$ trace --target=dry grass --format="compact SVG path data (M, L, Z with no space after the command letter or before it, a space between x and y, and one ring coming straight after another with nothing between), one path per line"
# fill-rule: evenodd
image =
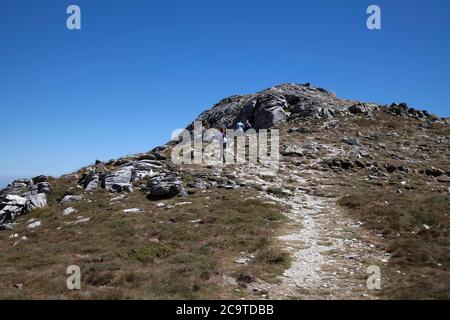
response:
M360 159L367 165L374 164L386 174L385 165L403 166L409 169L408 174L397 171L375 180L369 180L367 171L356 167L346 170L323 169L324 180L320 182L325 194L340 198L339 204L346 209L354 219L364 222L363 227L369 230L374 242L393 255L383 272L384 286L380 296L385 298L406 299L450 299L450 293L450 195L448 182L439 181L418 171L435 166L449 173L450 169L450 148L448 143L439 142L440 137L450 140L450 128L441 124L435 124L429 129L422 128L417 120L391 116L382 112L376 112L373 119L358 116L339 119L339 128L326 130L320 129L325 121L317 120L306 123L294 123L291 127L308 126L313 133L287 133L289 126L282 127L283 143L302 145L311 142L343 148L350 160L358 159L355 153L355 147L342 144L342 137L357 137L362 145L358 146L370 152L371 157ZM300 161L306 162L304 158L286 160L293 163ZM318 159L326 154L319 150ZM382 238L376 237L381 234Z
M206 193L198 193L185 198L177 198L164 202L174 205L178 202L188 201L193 203L168 209L157 208L154 202L148 201L143 193L136 191L121 202L110 205L108 194L103 189L87 195L87 200L71 205L80 212L67 216L62 216L63 208L56 203L75 182L69 178L53 181L54 191L48 208L35 211L20 220L14 231L29 238L13 246L16 239L9 239L11 232L0 233L0 267L2 274L0 281L0 299L210 299L235 297L235 286L224 283L222 276L245 272L252 278L272 279L288 265L287 257L278 251L272 242L272 233L283 223L282 207L248 199L245 191L214 190ZM70 265L79 265L82 273L82 291L69 291L66 287L66 268ZM233 261L241 256L241 252L257 257L246 266L237 264ZM26 229L26 221L32 217L42 220L42 227L32 231ZM123 214L123 209L141 207L145 213L137 214ZM90 222L83 224L70 224L77 216L90 217ZM23 284L23 288L15 288L16 284Z

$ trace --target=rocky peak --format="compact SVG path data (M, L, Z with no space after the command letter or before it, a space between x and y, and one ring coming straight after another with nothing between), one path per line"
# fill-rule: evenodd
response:
M223 127L227 128L232 127L239 121L244 122L248 120L255 129L260 129L269 128L279 123L294 117L333 117L343 112L349 107L357 102L337 98L335 94L325 89L315 87L308 83L306 84L283 84L269 88L254 94L246 95L232 96L222 100L211 109L204 112L195 120L202 121L205 126L217 128ZM192 129L194 124L190 124L187 129Z

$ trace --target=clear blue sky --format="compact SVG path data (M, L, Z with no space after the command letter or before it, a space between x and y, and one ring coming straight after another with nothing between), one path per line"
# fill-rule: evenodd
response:
M183 127L202 111L226 96L257 91L279 83L292 82L309 82L332 90L341 97L385 103L404 101L414 106L425 108L442 116L450 116L450 0L372 0L321 1L281 0L197 0L193 1L143 0L39 0L0 0L0 106L1 114L0 137L0 176L27 176L43 173L57 175L73 171L98 159L104 160L132 153L146 151L168 140L173 129ZM382 31L369 31L366 27L366 8L371 4L379 4L382 10ZM66 7L71 4L80 5L82 13L82 31L66 30Z

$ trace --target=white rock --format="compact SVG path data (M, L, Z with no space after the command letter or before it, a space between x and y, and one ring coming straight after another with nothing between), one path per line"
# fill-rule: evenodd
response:
M15 195L6 195L5 199L8 205L14 205L23 206L26 204L27 200L26 198Z
M47 206L47 201L46 194L42 193L40 193L38 194L29 196L28 199L33 210L34 209L39 208L43 208Z
M176 203L175 206L181 206L185 205L192 204L192 202L179 202L181 203Z
M113 202L123 200L121 199L125 198L125 195L121 195L110 199L110 202Z
M84 218L80 219L74 222L74 224L77 224L86 223L90 221L90 218Z
M72 207L68 207L70 208L66 208L63 212L63 215L69 215L77 212L78 211L74 208Z
M37 221L33 222L29 224L28 224L27 228L30 229L34 229L40 226L41 226L41 221Z
M130 209L126 209L122 211L125 213L130 213L135 214L142 213L143 211L142 209L138 208L132 208Z
M82 195L67 195L61 200L61 204L63 204L73 202L80 201L84 200L84 196Z

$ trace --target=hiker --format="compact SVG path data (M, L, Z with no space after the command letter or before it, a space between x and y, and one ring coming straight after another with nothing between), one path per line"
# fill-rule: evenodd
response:
M246 120L244 128L245 128L245 132L246 131L252 128L252 126L250 122L248 121L250 120Z
M220 128L220 141L222 141L222 149L221 147L222 153L221 151L222 155L223 162L225 162L226 161L225 156L226 151L227 139L224 128Z
M236 127L235 132L236 136L242 136L244 133L244 127L245 127L243 123L242 122L238 122L236 125Z

